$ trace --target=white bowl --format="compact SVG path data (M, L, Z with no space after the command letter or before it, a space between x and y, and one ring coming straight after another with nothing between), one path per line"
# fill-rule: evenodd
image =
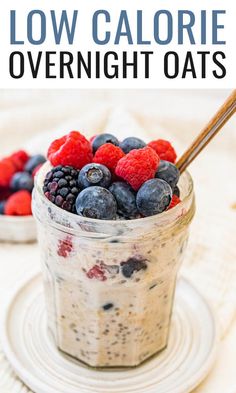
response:
M36 224L33 216L12 216L0 215L0 241L6 242L23 243L32 242L36 240Z

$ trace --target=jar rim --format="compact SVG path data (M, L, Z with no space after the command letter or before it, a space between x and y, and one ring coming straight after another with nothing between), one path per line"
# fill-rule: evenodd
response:
M160 226L165 225L167 221L174 223L180 216L179 212L183 211L183 209L190 205L193 198L193 189L194 187L192 177L188 171L183 172L180 177L180 181L184 181L187 186L187 189L181 201L178 205L171 209L155 215L141 218L125 220L104 220L84 217L64 210L54 204L47 199L43 192L42 186L46 173L50 170L51 166L47 161L39 170L35 177L35 185L33 193L35 195L37 191L42 203L47 205L48 208L56 214L61 215L63 214L64 221L76 221L85 226L88 225L96 226L96 232L104 233L104 227L108 228L109 226L115 229L125 224L127 229L134 229L135 226L141 225L145 226L150 224ZM52 225L65 232L68 230L68 226L61 224L63 223L53 222ZM34 208L33 214L38 218Z

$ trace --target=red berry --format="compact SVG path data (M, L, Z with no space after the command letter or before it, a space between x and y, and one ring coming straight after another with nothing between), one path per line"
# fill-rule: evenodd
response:
M58 255L63 257L66 258L67 258L73 249L73 247L72 240L70 236L68 236L63 240L59 240L57 254L58 252Z
M66 166L71 166L77 169L80 169L87 164L91 162L93 157L91 144L84 136L77 131L72 131L67 135L63 136L63 137L52 142L48 150L48 154L47 155L49 160L53 166L61 165Z
M32 214L31 207L31 195L28 191L24 190L21 190L11 195L7 201L4 209L4 213L7 215L18 216L25 216L30 215Z
M5 158L0 161L0 187L9 187L10 183L12 177L16 171L16 169L10 158Z
M149 147L145 147L140 149L131 150L127 155L120 159L117 165L116 170L116 175L120 177L130 184L134 190L138 190L144 182L151 179L155 177L155 174L159 164L160 160L157 154Z
M94 265L87 273L87 277L91 279L94 278L98 279L100 281L104 281L108 278L105 275L105 273L102 267L98 265Z
M14 153L9 157L14 165L17 171L23 171L25 165L29 158L30 158L28 154L23 150L20 150Z
M110 170L112 174L114 174L118 162L121 158L125 156L125 153L120 149L121 148L110 143L106 143L98 148L94 156L93 161L93 162L98 163L104 165Z
M177 195L173 194L171 202L167 210L171 209L180 203L181 201L179 197Z
M173 147L169 141L158 139L159 140L151 141L149 144L148 142L148 146L155 150L156 154L157 153L161 160L165 160L170 162L175 163L177 156L177 155Z

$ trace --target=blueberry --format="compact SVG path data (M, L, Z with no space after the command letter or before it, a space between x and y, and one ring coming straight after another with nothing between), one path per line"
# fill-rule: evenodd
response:
M114 196L117 202L118 214L127 218L135 218L138 214L138 212L136 204L136 197L135 193L132 189L131 186L126 183L122 182L115 182L110 186L109 190Z
M94 187L89 187L81 191L76 200L76 208L77 214L86 217L98 219L111 220L115 218L117 210L117 205L114 197L111 192L104 188L97 186L92 186Z
M40 154L39 154L32 156L27 162L24 168L24 170L30 173L32 173L37 166L46 162L46 160L44 156Z
M147 265L145 260L138 259L134 258L130 258L125 262L121 262L121 269L122 273L126 278L130 278L133 274L136 271L145 270L147 269Z
M103 306L104 311L106 311L114 307L113 303L108 303L104 305Z
M32 176L27 172L18 172L14 174L11 180L10 186L13 191L26 190L30 192L32 191L34 184L34 182Z
M177 185L180 175L180 173L177 167L172 163L167 161L161 160L157 171L155 177L161 179L165 181L170 185L173 190L176 185Z
M103 133L105 134L101 134L97 136L96 136L92 142L93 153L95 153L99 147L103 145L103 144L110 143L116 146L119 146L119 142L117 138L111 134L107 133Z
M175 186L173 190L173 194L177 196L178 197L180 197L180 191L178 186Z
M171 201L172 197L172 189L168 183L161 179L152 179L147 181L142 185L137 194L136 201L139 212L144 216L151 216L163 212L169 205Z
M127 154L128 153L132 150L135 149L140 149L146 146L146 143L140 139L136 137L127 137L120 143L120 147L123 151L123 152Z
M4 215L4 210L6 202L7 201L1 201L0 204L0 215Z
M90 164L85 165L81 170L78 177L78 184L80 188L85 188L93 186L100 186L105 188L109 187L111 180L111 174L109 170L106 166L99 164L94 163L90 163Z

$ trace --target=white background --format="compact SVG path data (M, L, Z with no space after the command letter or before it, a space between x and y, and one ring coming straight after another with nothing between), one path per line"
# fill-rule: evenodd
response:
M12 0L0 4L0 44L1 48L0 71L0 88L142 88L232 88L235 84L236 54L235 45L236 29L235 16L236 6L234 1L210 0L195 0L190 2L186 0L164 0L148 0L127 1L91 0L86 2L54 0L47 1ZM20 79L12 79L9 74L9 54L14 51L31 51L36 57L38 50L45 51L70 51L74 53L81 50L84 54L87 50L96 51L115 51L119 53L126 50L130 52L134 51L151 50L155 52L152 58L150 70L151 75L150 79L144 79L142 69L143 60L139 62L140 70L140 79L107 79L103 76L99 80L94 78L90 80L85 77L79 80L75 77L74 79L67 78L63 79L45 79L45 56L42 57L39 76L36 80L32 78L27 58L25 65L26 69L24 77ZM227 58L223 61L227 69L227 76L223 79L215 79L211 72L215 67L209 55L207 79L201 79L199 72L197 80L189 76L185 79L178 78L174 79L166 79L163 72L163 54L168 51L178 51L180 58L180 64L183 65L186 50L191 50L194 54L199 50L215 52L219 50L225 52ZM200 10L207 10L207 39L210 44L204 45L190 45L186 39L186 45L177 45L176 39L177 35L177 10L190 10L195 13L196 21L193 31L196 41L199 41L200 33ZM153 45L128 45L124 38L119 46L113 44L120 11L122 9L127 10L133 35L134 43L136 38L136 13L138 9L143 10L143 31L144 39L153 41ZM79 10L76 32L76 38L73 46L68 45L65 34L61 46L55 45L50 15L50 10L56 10L59 16L63 9L68 10L68 16L72 15L73 10ZM166 9L172 12L173 17L174 41L169 45L157 45L153 38L153 16L159 9ZM29 44L27 40L27 14L33 9L39 9L45 12L47 19L47 38L44 44L37 46ZM103 47L94 44L92 37L92 15L96 9L107 9L111 15L111 42ZM212 30L211 15L211 9L219 10L226 9L226 15L220 16L219 21L225 23L225 29L220 31L219 38L226 41L227 45L211 45L211 34ZM10 45L10 13L11 9L16 9L16 33L17 39L26 41L24 45ZM39 33L37 20L35 17L34 35L36 39ZM195 56L196 71L201 71L199 57ZM54 68L57 74L57 67ZM58 57L54 56L55 61Z

